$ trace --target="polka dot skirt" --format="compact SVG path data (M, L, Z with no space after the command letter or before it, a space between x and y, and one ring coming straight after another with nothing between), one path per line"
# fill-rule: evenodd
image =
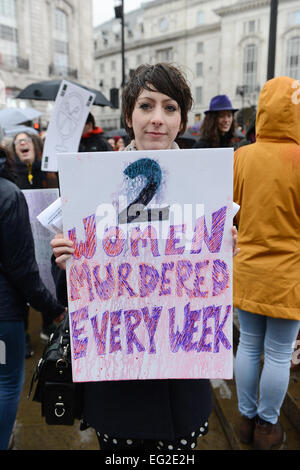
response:
M201 427L194 431L188 436L169 441L167 440L133 439L116 438L104 433L96 432L101 450L116 449L148 449L160 451L177 450L192 450L196 448L198 438L204 436L208 431L208 422L205 422Z

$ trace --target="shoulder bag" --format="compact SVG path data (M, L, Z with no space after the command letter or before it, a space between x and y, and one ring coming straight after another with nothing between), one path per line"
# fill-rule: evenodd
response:
M72 375L71 351L70 342L69 319L67 314L50 337L42 356L36 367L32 378L29 392L27 398L30 398L35 382L36 384L35 390L32 400L41 403L41 408L42 416L45 417L46 423L50 425L73 425L75 419L81 419L83 408L83 384L72 382Z

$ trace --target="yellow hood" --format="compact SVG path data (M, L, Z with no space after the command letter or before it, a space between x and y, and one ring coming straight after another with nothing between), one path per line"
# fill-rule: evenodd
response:
M294 142L300 145L300 83L292 78L286 77L277 77L266 82L260 94L256 120L256 140L259 141ZM292 102L295 106L290 106Z

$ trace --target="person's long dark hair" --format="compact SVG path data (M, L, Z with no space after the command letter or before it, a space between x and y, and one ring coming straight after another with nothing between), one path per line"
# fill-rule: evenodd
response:
M210 147L216 148L220 147L220 135L217 122L218 112L211 112L206 114L200 130L200 138L208 142L212 146ZM228 132L226 132L226 140L228 140L228 144L232 142L233 140L235 127L234 122L234 118L231 125L231 126Z
M0 176L11 181L15 183L16 181L16 176L14 171L14 167L13 160L12 156L8 149L0 145Z

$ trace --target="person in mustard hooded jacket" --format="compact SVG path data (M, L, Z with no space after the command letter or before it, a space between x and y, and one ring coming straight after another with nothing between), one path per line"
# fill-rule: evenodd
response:
M300 180L300 83L288 77L277 77L267 82L262 89L259 99L256 123L256 143L240 148L235 152L234 165L234 201L241 206L236 218L239 231L238 246L240 250L239 256L234 258L233 283L233 302L238 311L240 326L240 338L236 360L236 381L239 411L241 415L240 430L240 440L248 444L252 442L255 449L270 449L282 443L284 439L284 431L278 419L289 383L290 363L300 324ZM264 353L264 365L260 376L260 361Z

